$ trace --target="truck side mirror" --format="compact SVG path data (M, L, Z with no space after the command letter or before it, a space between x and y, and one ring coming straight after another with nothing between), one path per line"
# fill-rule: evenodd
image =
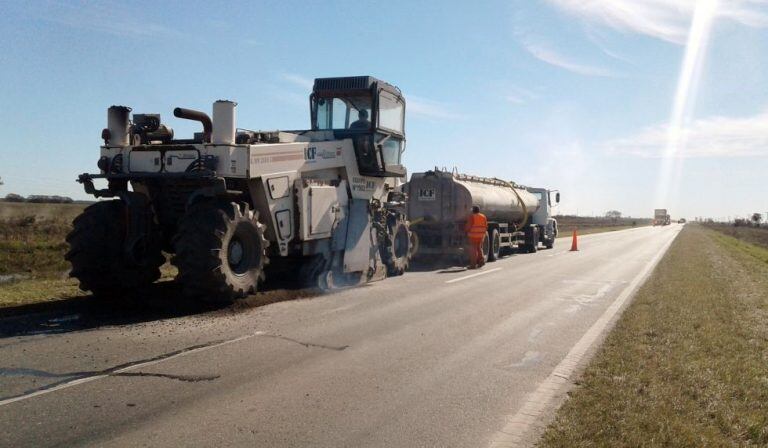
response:
M559 203L560 201L560 194L558 191L556 194L556 203Z

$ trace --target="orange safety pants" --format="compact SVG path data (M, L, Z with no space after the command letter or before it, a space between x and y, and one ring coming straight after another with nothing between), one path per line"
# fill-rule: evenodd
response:
M482 239L478 240L473 239L469 239L469 245L470 245L468 253L469 261L469 266L473 268L483 266L485 262L482 249L483 241Z

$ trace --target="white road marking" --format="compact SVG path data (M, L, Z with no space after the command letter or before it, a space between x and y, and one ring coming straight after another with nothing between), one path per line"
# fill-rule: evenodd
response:
M483 271L479 272L469 275L446 281L445 283L449 283L448 284L457 282L468 279L487 274L501 270L502 268L498 267L500 268L496 268Z
M598 319L584 334L552 372L526 400L516 413L506 415L506 425L494 435L490 444L491 448L508 448L524 446L526 435L533 426L541 424L541 420L550 402L558 392L569 380L579 363L620 310L624 304L628 300L650 273L675 239L677 232L648 263Z
M109 373L76 379L51 388L39 390L32 393L11 398L0 401L0 406L3 406L28 399L90 382L109 377L109 376L157 364L172 359L181 357L234 343L266 334L262 330L232 339L223 341L219 343L190 350L179 353L175 355L160 359L154 360L132 365Z

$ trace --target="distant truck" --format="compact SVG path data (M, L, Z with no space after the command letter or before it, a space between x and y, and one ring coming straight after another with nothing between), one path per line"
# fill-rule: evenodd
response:
M540 244L552 248L558 233L557 224L551 213L553 190L524 187L504 180L467 175L435 169L436 170L413 174L404 189L408 196L407 213L413 235L414 256L420 258L435 256L459 256L463 254L467 243L464 225L472 207L476 204L488 219L488 232L483 243L483 255L489 261L497 260L502 252L517 249L526 252L536 252ZM554 202L559 203L560 194L556 193Z
M658 225L662 226L671 224L671 216L667 213L667 209L655 209L654 214L653 227Z

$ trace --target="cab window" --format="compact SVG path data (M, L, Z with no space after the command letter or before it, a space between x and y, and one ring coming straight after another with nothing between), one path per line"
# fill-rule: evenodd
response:
M390 138L383 142L381 150L382 152L382 157L384 161L385 165L389 166L394 165L399 165L402 151L402 142L398 140Z
M399 98L385 91L381 91L379 98L379 114L378 119L379 123L379 127L383 128L402 134L404 130L404 104Z
M365 130L370 129L371 105L371 99L366 96L356 96L348 97L343 97L321 98L317 100L316 128L320 130L344 130L348 129Z

